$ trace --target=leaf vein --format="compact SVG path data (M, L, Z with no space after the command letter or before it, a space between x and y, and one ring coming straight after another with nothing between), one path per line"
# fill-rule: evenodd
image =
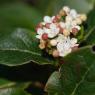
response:
M76 91L81 84L85 79L89 71L90 71L94 64L92 64L87 70L83 76L80 82L76 84L76 86L72 93L71 94L71 95L75 95Z

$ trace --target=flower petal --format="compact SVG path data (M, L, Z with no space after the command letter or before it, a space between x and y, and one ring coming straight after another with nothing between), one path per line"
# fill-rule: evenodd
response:
M75 9L71 9L70 14L70 15L74 20L78 15Z
M47 16L44 17L44 22L47 23L51 23L52 21L51 17Z
M41 39L41 35L36 35L36 38Z
M39 28L37 31L38 34L41 35L44 33L43 29Z

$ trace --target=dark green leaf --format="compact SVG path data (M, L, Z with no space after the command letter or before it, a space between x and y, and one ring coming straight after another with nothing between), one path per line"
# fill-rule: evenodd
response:
M52 60L49 59L43 56L42 55L42 51L39 49L38 44L39 46L38 41L35 36L37 35L33 32L29 30L23 29L18 28L17 30L16 28L15 32L13 28L13 31L11 28L10 31L5 32L1 32L0 35L0 64L2 64L10 66L20 65L28 63L32 61L33 62L35 62L39 64L56 64L56 61Z
M95 28L95 6L94 9L89 12L87 22L89 30L90 28L91 30L94 26Z
M45 90L48 91L49 94L52 95L60 95L58 94L63 95L63 93L62 89L63 89L61 84L60 77L60 73L58 72L54 72L50 77L45 87Z
M1 78L0 79L0 90L2 88L11 86L15 84L15 83L5 79Z
M23 84L21 83L17 83L17 84L8 80L2 79L0 79L0 95L31 95L29 94L25 91L25 87L26 89L28 85L28 83L23 83Z
M86 45L94 45L95 43L95 38L94 40L95 36L95 27L94 27L89 31L88 32L84 37L84 42L86 42Z
M11 88L1 89L0 91L0 95L31 95L29 94L25 91L21 90L23 89L17 88L13 87L15 88Z
M49 83L48 87L47 88L48 88L50 89L49 90L47 89L49 93L50 90L51 89L54 88L55 85L52 85L52 83L55 84L57 84L56 88L57 87L54 94L49 94L52 95L94 95L95 93L95 68L94 70L95 66L95 51L93 51L92 46L88 46L83 48L82 48L77 51L73 53L72 53L64 58L64 63L61 67L60 71L60 75L59 80L58 79L58 77L57 76L59 75L54 76L55 77L57 77L57 80L57 81L49 81L47 84ZM59 89L59 85L61 84L61 89L60 89ZM52 79L48 79L50 80L54 79L53 76L50 78L53 78ZM64 93L62 94L60 94L59 91L60 90L60 92ZM58 82L59 81L62 83L58 83ZM49 88L50 87L51 87L53 88Z

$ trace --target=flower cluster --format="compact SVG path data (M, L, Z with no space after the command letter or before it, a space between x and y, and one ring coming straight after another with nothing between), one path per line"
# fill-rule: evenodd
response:
M85 21L86 21L87 18L85 14L78 14L76 10L74 9L70 9L70 8L66 6L61 10L60 11L56 16L48 17L50 16L45 16L43 20L44 20L43 22L39 23L36 29L37 33L36 38L38 38L40 41L39 48L43 50L44 48L46 51L47 52L55 57L59 57L59 56L63 57L72 52L74 48L77 48L79 46L77 37L76 37L79 32L80 32L82 23Z

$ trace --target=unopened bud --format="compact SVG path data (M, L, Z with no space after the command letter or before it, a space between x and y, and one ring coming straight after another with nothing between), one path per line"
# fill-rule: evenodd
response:
M70 16L66 16L66 22L71 22L72 21L72 17Z
M69 36L70 34L70 32L66 29L64 29L63 32L64 36Z
M50 41L50 45L52 46L56 46L57 45L57 41L54 39Z
M73 35L77 35L77 34L79 30L76 28L72 28L72 31Z
M69 13L70 12L70 8L68 6L64 6L63 9L66 13Z
M80 24L78 25L82 24L82 20L80 18L76 18L75 20L77 24Z
M44 43L40 43L39 47L40 49L44 49L45 48L45 44Z
M85 14L81 14L83 15L80 15L80 19L83 21L86 21L87 20L87 16Z
M46 33L45 32L42 36L42 37L43 40L47 40L48 38L48 34Z
M52 57L59 57L59 52L56 50L54 50L52 55L54 56Z
M59 15L62 16L66 16L66 12L64 10L60 10Z

